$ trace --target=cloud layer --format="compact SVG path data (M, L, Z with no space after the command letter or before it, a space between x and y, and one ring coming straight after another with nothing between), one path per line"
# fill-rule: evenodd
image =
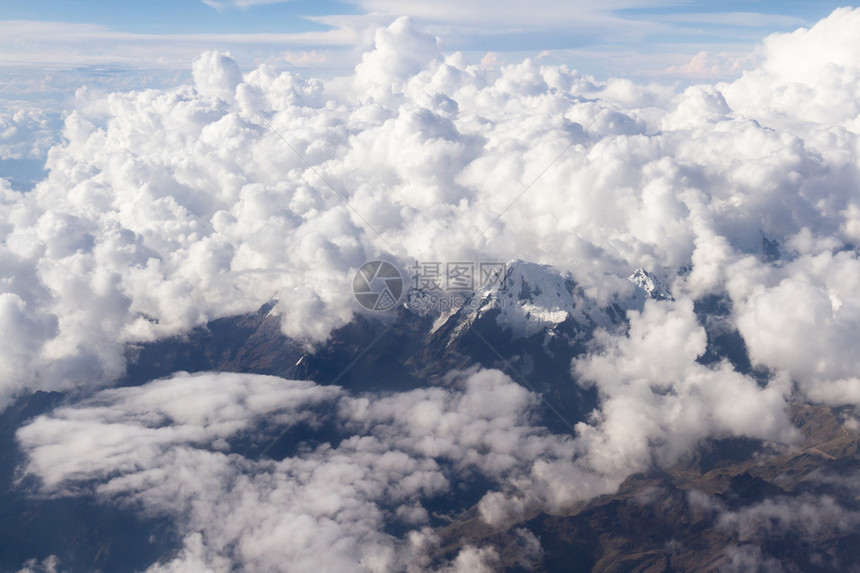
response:
M457 54L443 55L434 41L403 19L377 32L375 49L365 55L354 76L328 85L262 67L243 76L228 55L206 53L193 63L193 87L100 95L80 90L76 109L66 117L62 142L48 152L49 177L28 193L2 191L3 337L22 341L2 349L7 372L0 383L1 400L23 387L59 388L113 379L123 371L122 344L180 332L214 317L248 311L280 292L284 332L299 339L320 340L353 315L348 276L366 260L381 257L427 260L527 259L570 269L592 291L606 286L606 274L625 276L634 268L692 268L675 289L696 296L729 288L738 321L758 362L806 378L812 373L786 363L786 351L765 348L754 339L771 327L776 299L796 294L808 302L778 316L801 325L803 311L819 323L830 312L835 342L857 322L851 314L857 297L845 281L859 267L853 249L834 252L860 239L860 208L857 204L857 119L851 105L806 105L810 101L853 101L858 75L853 43L839 41L860 27L860 11L844 9L807 31L767 39L759 68L733 83L691 87L681 94L620 79L599 83L561 67L541 66L531 61L501 68L495 80ZM828 361L815 376L845 386L852 361L840 347L836 366ZM789 264L778 267L759 261L761 232L779 241ZM784 64L796 50L829 55L820 65L798 70ZM782 328L783 349L801 343ZM812 301L830 299L830 310Z
M350 77L326 83L262 67L243 75L229 54L209 52L193 61L193 86L101 95L82 89L64 123L62 142L47 151L49 177L25 193L0 180L0 406L35 389L99 389L124 374L126 346L181 333L214 318L248 312L277 296L284 334L317 344L360 311L350 289L353 272L367 260L471 261L528 260L570 270L583 291L605 302L640 265L666 277L675 299L649 302L631 314L628 333L598 335L590 351L572 365L575 375L598 390L602 405L571 439L552 435L529 421L536 397L495 370L452 374L448 385L375 398L350 395L338 388L258 376L182 374L138 388L103 390L82 402L39 418L17 434L34 473L52 495L83 490L178 520L185 535L183 553L152 570L262 568L288 558L297 570L392 570L427 567L434 542L425 502L452 491L452 480L481 476L495 485L477 504L481 518L495 526L515 522L537 507L553 510L612 489L631 472L675 462L708 437L743 436L786 443L795 439L785 413L788 401L797 398L837 405L860 405L860 263L855 245L860 238L858 89L860 58L851 39L860 35L860 10L841 9L810 29L768 38L760 48L758 67L734 82L674 90L617 79L599 82L568 69L528 61L491 70L440 50L437 41L403 18L376 32L375 43ZM727 327L737 329L766 384L739 373L729 363L700 364L708 339L694 311L694 301L711 294L723 298ZM333 422L348 436L336 445L322 443L279 461L252 459L233 449L242 440L260 443L273 436L253 434L263 419L282 429ZM469 548L445 568L492 566L493 552ZM4 118L4 153L23 155L8 125L41 125L39 116ZM384 531L392 522L413 530L401 539ZM740 528L747 518L738 514L725 525ZM799 53L816 55L793 67Z
M424 571L434 560L435 537L428 528L432 503L479 476L501 486L540 478L529 474L536 459L548 462L573 456L570 439L554 436L527 421L537 398L496 370L450 376L450 387L415 391L379 398L350 396L337 387L256 375L221 374L178 375L139 387L103 391L85 401L41 417L18 431L18 438L28 457L27 472L40 477L43 492L52 495L91 492L114 503L142 509L148 515L174 518L184 539L184 549L177 558L151 567L153 571L217 570L268 570L288 561L294 571ZM272 440L272 433L300 425L313 427L332 417L345 436L337 445L307 446L281 461L255 457L261 449L231 446L243 434L261 447ZM492 559L492 554L468 548L446 567L459 571ZM398 538L384 531L397 524L409 534ZM270 433L254 435L264 418Z
M154 516L173 519L184 544L179 555L152 566L151 571L216 570L270 570L287 561L295 571L424 571L439 567L465 572L494 562L494 551L466 546L450 564L441 559L430 513L447 507L445 500L477 482L490 490L479 494L478 515L493 527L506 527L540 511L561 511L582 500L613 491L632 472L646 470L653 462L669 466L707 435L789 440L787 421L766 418L779 415L779 400L738 382L727 388L718 371L700 384L694 375L686 394L651 403L629 387L623 399L614 394L606 401L601 419L579 426L577 438L555 435L531 421L538 397L495 369L448 374L443 386L389 395L352 395L337 387L257 375L215 373L179 374L138 387L103 390L90 398L39 417L16 432L27 462L21 471L39 478L39 495L89 495ZM308 441L280 461L257 455L282 433L297 427L314 429L326 424L337 428L338 440ZM698 399L694 393L706 384L713 390ZM713 422L696 423L711 408ZM662 420L666 426L656 431L650 426ZM730 396L735 413L723 406Z

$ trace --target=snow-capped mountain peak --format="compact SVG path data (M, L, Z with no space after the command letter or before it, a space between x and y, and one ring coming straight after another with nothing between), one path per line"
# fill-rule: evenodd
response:
M644 292L650 298L657 300L673 300L671 293L667 286L656 276L640 266L628 278L631 282Z
M576 283L572 273L549 266L518 260L508 262L503 280L478 289L466 302L460 310L460 329L491 313L495 315L496 322L501 328L509 329L512 338L528 337L555 327L570 319L582 324L608 324L609 319Z

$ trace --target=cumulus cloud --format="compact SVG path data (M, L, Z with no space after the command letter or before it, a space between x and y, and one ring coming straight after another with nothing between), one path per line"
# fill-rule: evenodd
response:
M56 141L56 134L59 127L57 114L49 110L40 109L31 105L17 105L13 111L11 105L4 105L0 112L0 160L44 159L46 152Z
M855 534L860 526L860 513L828 495L813 495L806 492L796 496L776 496L735 509L730 509L719 499L694 490L688 493L691 505L712 515L716 529L731 536L732 543L725 547L723 553L723 569L727 571L784 571L781 546L789 540L791 545L803 554L804 561L829 569L840 570L852 565L840 560L832 539Z
M784 535L795 529L804 539L813 541L829 531L846 532L855 530L860 523L860 515L855 511L848 510L829 496L815 497L809 495L784 500L768 499L758 504L735 511L728 511L720 515L717 522L719 528L736 531L739 539L744 542L759 541L773 536Z
M759 249L762 231L785 241L807 229L813 238L832 237L840 245L858 239L856 129L850 113L792 116L786 99L766 113L757 104L797 83L833 102L833 92L853 93L853 43L836 41L857 28L857 10L840 10L809 30L767 39L760 67L735 83L693 87L680 94L619 79L600 83L570 70L529 61L500 68L495 79L457 54L441 54L435 39L402 18L377 33L375 48L365 55L351 82L328 85L263 67L243 75L227 54L207 53L193 63L194 87L102 95L81 90L76 109L65 118L64 141L48 152L49 177L26 194L4 194L3 290L22 299L3 307L42 335L22 349L8 348L11 371L2 382L3 401L23 387L60 388L70 384L108 382L123 371L122 344L175 334L214 317L251 310L280 292L284 332L299 339L322 340L356 311L348 288L351 272L371 258L439 260L523 258L571 269L592 292L606 286L606 273L625 277L634 267L693 269L683 283L692 296L723 289L729 268L734 275L760 272L739 262ZM832 65L788 72L782 61L795 50L834 55ZM836 69L843 79L825 83L817 74ZM528 184L528 193L510 205ZM765 357L754 341L756 357Z
M594 425L579 424L578 429L592 465L603 472L628 474L649 467L653 461L668 466L691 453L696 445L707 437L741 436L787 443L797 438L788 417L786 400L791 390L785 379L775 378L764 388L760 388L754 379L741 375L725 362L712 367L702 365L695 360L706 351L706 333L694 314L692 302L687 300L670 303L648 300L643 312L630 311L630 329L627 337L602 336L603 350L574 362L574 372L595 384L602 397L601 409L595 416Z
M856 43L849 41L860 24L860 16L856 9L846 7L835 10L832 14L809 29L801 28L790 34L776 34L766 38L759 50L760 64L748 72L738 81L726 86L726 92L730 105L773 125L783 125L787 122L832 125L841 125L857 132L858 102L849 94L856 92L860 57Z
M776 268L744 257L730 265L729 269L744 269L730 278L728 287L735 304L733 311L738 329L745 339L752 362L793 380L802 394L809 399L834 405L857 404L860 394L856 373L859 362L854 343L858 334L858 280L860 276L860 262L855 251L846 249L834 238L816 238L807 228L788 239L784 248L793 259Z
M203 566L219 571L238 567L263 571L288 561L294 571L362 571L421 570L432 562L435 541L424 504L478 474L500 485L525 478L534 460L570 457L569 439L553 436L527 422L536 397L498 371L475 371L451 376L447 386L374 398L347 395L338 387L253 375L227 374L180 374L139 387L103 390L87 400L40 417L18 431L17 437L27 456L26 472L39 477L43 494L60 495L90 492L117 503L141 507L147 514L175 518L183 536L183 549L174 560L153 566L152 571L180 571ZM345 433L339 444L322 443L279 461L247 457L230 446L232 439L258 430L263 417L272 432L300 424L313 425L332 412ZM489 550L466 547L443 571L490 570L496 554ZM412 531L400 539L384 532L386 524L403 523ZM268 435L251 436L261 443L272 438Z
M60 560L56 556L52 555L40 561L34 559L28 560L23 567L17 573L58 573L64 570L60 568Z
M262 67L242 75L228 54L206 53L192 64L194 84L168 90L97 94L82 90L64 122L63 141L47 151L48 178L24 194L0 182L0 331L0 407L22 392L108 384L123 373L125 345L177 334L217 317L252 311L276 295L284 333L299 340L319 343L358 312L350 288L353 272L367 260L529 260L571 270L585 292L609 298L632 269L643 266L668 276L676 301L650 302L630 316L630 331L619 336L600 335L591 353L575 363L575 373L596 386L603 403L593 419L579 426L576 440L547 436L526 421L533 396L496 373L471 373L455 391L433 388L372 400L308 386L296 403L337 403L336 417L354 434L341 444L277 462L248 460L219 448L265 413L288 425L291 384L263 378L218 378L240 410L210 402L199 417L170 411L164 381L140 390L105 391L92 400L38 420L18 434L30 455L30 470L59 489L96 479L101 494L133 498L155 513L182 510L188 515L181 564L261 563L268 555L303 547L342 563L391 564L429 539L419 532L404 545L379 532L389 502L404 506L399 518L416 525L427 522L417 501L450 487L446 466L480 473L505 484L479 502L480 515L493 524L519 519L537 504L555 508L613 488L628 472L678 459L705 437L732 435L791 442L785 407L795 385L804 399L858 405L858 203L857 47L860 10L841 9L808 30L766 39L757 67L736 82L692 87L680 93L619 79L600 82L569 69L528 60L492 71L442 50L435 39L404 18L377 32L374 47L348 79L325 83ZM742 334L753 363L771 373L766 387L722 364L698 364L707 342L691 301L709 294L724 296L732 310L725 320ZM260 517L246 529L213 529L217 498L234 515ZM184 491L164 477L192 472L206 485ZM252 404L250 389L272 393L275 410ZM306 539L289 527L290 519L313 526L319 536ZM182 377L171 384L206 394L200 378ZM81 450L76 459L56 464L56 452L70 445ZM782 257L762 257L762 238L777 244ZM797 53L816 54L801 67L789 67ZM477 548L462 560L494 558ZM288 514L267 512L266 504L292 508ZM87 437L110 426L119 433ZM321 551L339 539L342 551Z
M376 32L374 42L375 49L364 54L362 61L356 68L356 82L362 89L384 89L398 91L402 90L401 83L424 69L429 62L440 55L436 38L415 29L411 20L407 17L401 17L394 21L391 25Z
M310 382L286 381L275 377L247 376L237 374L197 375L178 374L171 378L150 383L146 387L106 390L72 408L57 411L52 419L33 424L21 430L19 437L24 443L63 443L59 450L49 446L41 448L30 457L29 468L40 476L48 489L69 480L70 476L83 473L104 478L117 468L150 467L160 453L180 444L223 448L226 438L254 427L263 416L281 426L288 427L301 423L312 424L316 422L312 408L339 395L338 388L317 386ZM101 485L110 490L113 486L108 482ZM104 431L94 431L96 425L101 425Z
M562 511L576 502L613 491L630 473L647 469L652 463L669 464L706 436L744 435L782 440L781 412L766 395L724 372L687 373L693 380L676 382L678 397L657 393L650 400L628 387L627 398L609 390L600 419L578 426L577 437L555 435L531 421L538 397L495 369L449 374L440 386L388 395L354 396L337 387L265 376L236 374L180 374L137 387L104 390L83 401L39 417L16 433L27 460L23 472L39 478L41 495L90 495L176 521L184 546L176 558L153 566L152 571L180 571L203 566L219 571L239 567L261 571L288 560L297 571L318 569L359 571L426 570L439 561L430 512L438 500L475 480L492 484L477 504L479 517L492 527L507 527L541 511ZM333 422L342 436L337 442L308 443L280 461L254 456L279 431L300 425L311 428ZM466 546L451 563L441 565L445 571L492 570L498 555L487 549ZM540 543L522 533L527 555L539 556ZM398 537L386 532L395 523L408 532ZM681 358L678 368L693 369ZM665 378L652 384L674 384Z
M193 62L192 73L197 91L203 95L218 98L230 102L234 101L235 89L242 81L242 75L237 64L228 53L206 52Z

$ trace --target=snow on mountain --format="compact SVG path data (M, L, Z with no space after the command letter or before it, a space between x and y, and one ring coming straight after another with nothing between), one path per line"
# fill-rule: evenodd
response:
M635 287L629 294L619 294L610 305L600 305L578 285L572 272L545 265L514 259L507 264L503 279L481 287L454 307L438 313L432 332L438 331L447 339L446 346L450 347L480 320L485 325L489 319L501 329L509 332L510 340L528 338L543 333L548 339L564 331L566 338L573 342L584 340L597 327L612 329L624 321L626 311L632 309L641 310L648 298L656 300L673 300L670 290L658 277L643 268L639 268L628 278ZM412 292L407 298L413 301L421 298L421 293Z
M657 300L673 300L670 290L658 277L641 267L639 267L627 278L643 292L648 297Z
M539 333L554 329L563 323L570 321L589 326L610 326L613 322L612 317L587 296L577 284L571 272L559 270L553 267L519 260L514 260L507 264L504 279L476 290L452 318L459 323L452 333L451 339L457 338L460 333L482 318L495 315L496 324L503 329L509 330L512 339L527 338Z

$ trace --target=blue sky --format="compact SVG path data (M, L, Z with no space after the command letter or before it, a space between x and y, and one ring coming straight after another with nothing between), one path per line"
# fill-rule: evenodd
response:
M2 18L6 20L44 20L66 22L99 24L118 31L140 33L159 33L298 32L325 29L324 25L318 24L304 18L309 15L342 14L359 13L355 6L339 2L300 0L258 5L242 8L225 5L223 9L217 9L199 0L154 0L145 2L100 0L3 0L2 5Z
M4 0L0 5L3 20L42 20L60 22L100 24L117 31L140 33L189 33L268 32L277 33L322 30L325 26L307 18L330 15L357 15L370 13L380 2L341 2L326 0L293 0L277 2L262 0L229 0L206 2L199 0L155 0L146 2L99 0ZM830 13L834 8L849 4L837 1L763 1L704 2L627 2L611 12L633 20L658 21L680 15L750 13L793 17L811 24ZM709 30L718 38L726 26L705 24L702 29ZM403 13L410 12L409 6L403 3ZM513 38L507 48L517 48ZM392 6L396 10L397 2L386 3ZM486 5L488 10L494 10L491 3ZM572 13L579 8L572 6Z
M604 0L598 3L581 0L497 0L493 2L390 0L313 1L309 0L157 0L148 2L99 0L0 0L0 99L57 99L73 92L73 86L85 84L108 89L159 87L186 79L191 60L206 49L229 51L245 71L264 63L309 76L330 77L349 73L372 43L374 30L403 15L410 15L419 27L437 36L445 52L462 51L475 63L492 51L494 62L516 62L530 56L552 64L563 63L600 79L616 76L671 82L726 79L739 73L741 63L764 36L814 24L845 2L831 1L756 1L704 2L669 0Z

